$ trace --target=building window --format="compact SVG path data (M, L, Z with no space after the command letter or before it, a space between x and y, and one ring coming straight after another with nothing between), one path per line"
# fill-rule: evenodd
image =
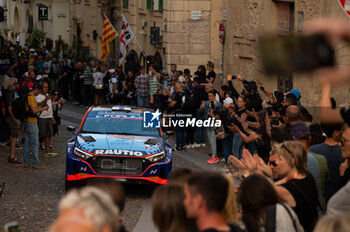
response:
M293 74L286 74L284 75L278 75L277 80L278 78L278 84L277 88L283 91L291 91L289 90L293 89Z
M147 9L149 10L153 10L153 0L147 0Z
M294 3L290 2L278 2L276 3L277 7L277 32L279 35L286 36L293 35L294 29Z
M163 11L163 0L159 0L159 10L162 11Z
M150 10L159 11L163 11L163 0L147 0L147 9Z
M128 0L123 0L123 8L128 8L129 2Z

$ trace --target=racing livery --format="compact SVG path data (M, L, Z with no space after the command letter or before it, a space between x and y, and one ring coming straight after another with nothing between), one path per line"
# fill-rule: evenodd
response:
M160 128L143 128L143 111L146 109L118 106L106 106L102 107L90 107L87 111L77 131L67 145L66 182L66 188L70 187L78 181L93 178L114 178L119 181L128 182L166 184L168 175L171 170L172 164L172 152L165 135ZM68 127L69 130L75 131L75 127Z

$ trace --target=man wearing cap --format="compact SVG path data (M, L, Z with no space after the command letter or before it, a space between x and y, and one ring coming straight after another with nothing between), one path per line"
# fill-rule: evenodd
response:
M297 100L297 106L301 109L299 110L303 110L306 108L301 104L300 99L301 99L301 95L300 91L296 89L292 89L289 93L290 93L296 96Z
M320 203L323 209L325 207L324 194L324 182L328 179L328 175L327 164L324 168L324 162L327 163L324 157L314 153L308 152L309 147L311 140L310 132L308 127L302 122L297 122L292 125L290 130L292 136L294 140L302 144L307 152L307 168L313 177L315 181L319 196ZM299 107L295 106L290 106L286 109L292 108L296 108L296 111L300 113ZM318 212L321 212L320 207ZM322 166L322 172L320 171Z
M228 158L232 153L232 144L233 135L231 131L229 130L228 126L230 126L231 122L231 115L235 113L234 112L235 108L233 103L233 99L229 97L228 97L224 99L223 104L223 109L221 113L219 114L225 133L225 137L222 141L222 145L225 161L226 165L227 164Z
M40 94L40 85L34 85L30 90L28 95L26 109L29 113L29 117L25 121L25 130L24 153L24 167L29 167L30 161L30 155L31 157L30 150L32 153L32 162L33 168L39 168L38 147L39 146L38 135L39 135L37 121L38 123L37 114L49 108L47 105L39 108L35 99L35 95L36 96Z
M139 72L140 70L140 75L136 77L135 82L135 87L137 90L137 102L138 106L148 107L149 97L149 85L147 81L149 75L145 74L145 68L142 66L141 65Z

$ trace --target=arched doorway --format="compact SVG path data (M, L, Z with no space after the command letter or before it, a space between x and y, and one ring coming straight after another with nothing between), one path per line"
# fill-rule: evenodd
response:
M151 62L155 67L157 71L161 72L163 69L163 63L162 58L159 52L157 51L153 57Z
M14 31L12 32L19 32L19 27L20 23L19 12L17 7L15 7L14 12Z
M30 13L30 11L31 10L27 9L25 19L26 19L25 22L25 26L26 32L30 34L33 30L33 17Z
M140 64L139 61L137 53L135 50L131 50L126 57L126 61L124 70L126 74L129 71L133 71L135 75L139 69Z
M141 67L142 66L146 68L146 61L147 61L145 56L144 55L142 51L140 54L139 62Z

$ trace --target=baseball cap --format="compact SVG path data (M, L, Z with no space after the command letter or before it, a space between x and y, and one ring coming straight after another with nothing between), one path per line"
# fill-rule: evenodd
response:
M233 99L229 97L227 97L223 102L224 104L231 105L233 104Z
M29 82L28 81L27 86L29 89L30 90L32 90L34 85L33 82Z
M303 123L305 122L298 122L291 126L290 130L292 135L295 139L305 139L309 138L310 134L309 128Z
M178 79L178 80L180 83L184 83L186 81L184 77L182 76L181 75Z
M115 69L109 69L108 72L112 73L116 72Z
M35 51L35 49L31 48L29 51L34 53Z
M289 93L290 93L296 96L297 99L299 100L301 96L300 92L296 89L292 89Z

